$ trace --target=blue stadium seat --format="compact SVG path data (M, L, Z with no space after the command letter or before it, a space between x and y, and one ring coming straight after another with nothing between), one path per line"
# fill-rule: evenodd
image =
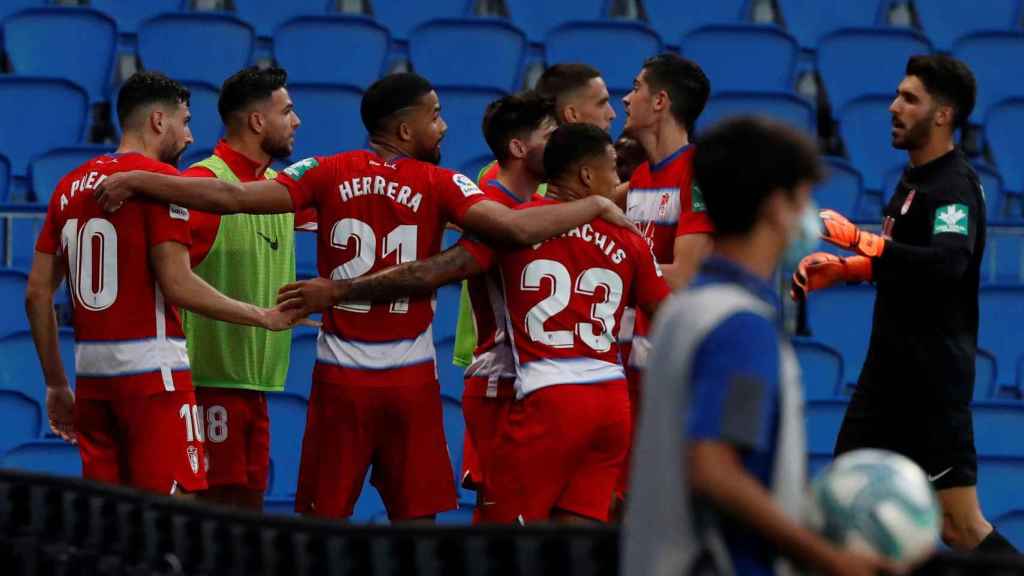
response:
M504 91L516 88L526 54L527 42L525 34L517 28L502 20L464 18L456 19L433 20L414 29L409 36L409 55L414 69L438 86L470 85Z
M348 151L366 148L367 135L360 116L361 90L356 87L341 85L319 84L304 84L294 83L288 87L292 99L300 116L307 119L298 130L292 159L301 159L316 155L326 156Z
M808 454L812 457L823 457L831 459L848 402L842 399L827 400L808 400L805 404L806 433Z
M825 162L828 168L826 179L814 189L814 198L819 207L833 209L843 214L856 215L859 201L863 193L863 179L859 171L843 159L832 157L825 157Z
M463 393L464 369L452 363L453 355L454 337L435 342L435 346L438 376L442 397L460 402Z
M458 317L461 292L461 284L450 284L439 289L436 294L435 316L433 322L433 334L436 353L437 369L442 395L458 401L461 397L463 386L463 369L452 364L453 349L455 338L455 329Z
M441 243L442 250L446 250L458 242L461 237L461 231L455 228L448 227L450 228L446 228L442 236L442 245Z
M98 11L82 8L52 7L27 10L9 18L4 23L4 48L10 60L12 71L16 74L54 77L69 80L85 88L92 102L106 101L117 44L117 27L114 19ZM40 49L40 40L45 38L47 49Z
M20 271L0 268L0 301L9 307L0 317L0 338L19 331L28 330L28 323L27 318L20 303L24 301L27 284L27 274ZM5 349L4 354L9 353Z
M10 334L0 339L0 389L16 391L31 399L39 406L41 411L45 411L45 382L30 332L25 331ZM74 388L75 382L74 333L68 329L61 329L58 335L61 360L70 385ZM49 434L49 425L44 419L40 424L39 433L40 437Z
M318 276L317 265L317 235L315 232L303 231L296 231L295 236L296 266L296 275L305 279Z
M793 87L799 47L795 39L777 27L764 25L713 25L700 28L689 33L683 40L681 51L682 55L699 63L709 77L713 92L742 91L790 91ZM743 58L736 58L737 46L743 46Z
M449 526L468 526L472 524L473 514L475 505L467 502L459 502L459 507L455 510L439 513L436 520L438 525Z
M6 0L0 4L0 21L4 20L6 17L24 9L40 7L48 4L48 0Z
M622 135L626 117L624 106L622 100L631 90L610 90L610 100L615 115L609 132L614 139ZM699 126L700 121L696 122Z
M62 440L53 440L40 440L23 443L7 452L0 460L0 468L15 469L60 476L81 477L81 459L77 447Z
M1021 424L1024 420L1024 406L1018 402L991 401L973 403L972 407L975 443L978 455L986 457L1003 457L1024 458L1024 443L1020 442L1021 434Z
M113 148L106 146L79 146L75 147L63 147L52 150L32 160L29 166L29 178L33 197L36 203L46 205L60 180L71 171L91 159L106 153L112 152Z
M420 0L371 0L373 16L387 27L395 38L405 40L416 27L430 20L441 18L455 18L464 16L469 14L471 0L433 0L427 3ZM473 46L467 46L462 49L471 50L477 48Z
M766 116L798 129L812 136L816 136L814 109L808 101L789 92L720 92L711 97L698 121L699 127L708 128L725 117L744 114L754 114Z
M286 3L273 0L233 0L235 11L238 17L252 25L259 36L269 38L275 35L280 26L292 18L308 15L326 15L331 7L336 3L332 0L290 0ZM329 51L321 52L319 46L315 49L320 53L332 53ZM352 62L346 59L346 66Z
M370 474L368 473L365 478L360 496L355 504L353 513L350 518L351 522L361 524L368 524L382 516L386 517L385 507L378 492L370 482Z
M546 39L547 65L581 62L589 64L598 69L610 90L627 91L631 89L633 81L646 59L662 52L662 42L653 30L641 22L606 20L568 23L553 30ZM629 50L624 52L622 46L629 46Z
M878 21L879 11L879 0L863 0L852 2L845 0L777 0L786 29L796 38L804 50L814 50L823 36L842 27L870 27Z
M1005 513L1020 507L1021 486L1024 486L1024 459L1018 458L983 456L979 454L978 463L978 492L981 506L988 518L996 518ZM1015 432L1015 437L1019 437L1019 432Z
M294 499L285 497L268 497L264 499L263 513L267 515L284 516L296 516Z
M0 152L9 158L13 175L22 176L27 173L28 163L32 158L53 148L75 144L81 141L85 134L89 108L88 96L82 88L70 81L50 78L33 78L13 76L0 76Z
M223 131L223 125L218 110L219 91L216 85L198 82L185 82L191 93L189 108L191 115L190 127L194 141L193 147L213 148L219 140Z
M908 58L913 55L931 53L931 46L923 36L909 29L883 28L858 28L840 30L828 35L821 40L817 54L818 66L833 112L839 112L854 99L867 94L885 94L891 99L903 77ZM882 144L876 143L876 147L881 148Z
M891 147L891 114L887 111L892 98L888 96L879 95L860 97L849 103L839 111L839 130L851 162L863 175L865 190L878 194L882 192L885 177L890 171L907 163L906 153Z
M869 286L848 286L844 285L813 293L808 300L808 319L814 339L840 352L843 357L844 373L843 387L855 385L865 360L871 331L875 293L874 288Z
M1007 204L1003 197L1004 193L1004 186L1001 174L993 167L986 164L978 163L974 163L973 165L978 175L982 185L985 196L988 224L991 225L996 222L1006 220L1008 215L1003 212Z
M506 0L510 18L516 25L525 30L532 42L544 42L550 32L557 27L570 21L584 21L598 19L604 17L604 0L563 0L556 2L537 2L533 0Z
M805 399L810 400L823 400L834 399L842 395L843 360L841 354L833 348L812 340L798 339L793 342L795 351L800 364Z
M138 54L144 68L148 70L157 70L179 81L203 82L219 87L225 79L251 62L255 40L252 26L226 14L183 13L158 16L143 23L138 32Z
M916 13L924 31L938 49L947 52L951 51L956 39L972 32L988 30L1008 30L1016 25L1020 0L987 0L981 3L969 0L926 0L915 2Z
M11 267L27 271L30 270L34 257L35 245L43 224L42 212L39 218L29 217L16 218L11 221L11 247L12 256ZM41 206L33 208L41 210Z
M285 392L302 397L308 400L311 392L313 370L316 359L317 341L317 334L302 333L293 335L288 373L286 377Z
M303 398L286 393L267 394L267 404L271 430L271 438L270 455L274 462L274 480L272 497L294 497L297 486L302 440L305 428L307 403Z
M996 396L996 375L997 365L995 355L986 350L979 348L977 351L975 363L975 376L974 393L971 401L978 402L986 401ZM1018 381L1020 372L1018 369Z
M0 203L8 202L9 200L11 169L10 161L4 154L0 154Z
M998 373L996 380L997 387L1012 386L1015 378L1014 370L1016 359L1024 349L1021 345L1019 335L1020 326L1024 326L1024 285L996 285L982 287L980 291L979 306L979 328L978 345L994 354L997 360Z
M746 20L748 9L748 0L716 0L712 2L703 2L698 9L681 9L678 0L643 0L649 23L658 33L667 45L678 46L685 35L696 28L711 24L732 24Z
M482 135L480 124L483 113L491 102L503 96L503 92L487 89L464 87L438 87L438 92L442 109L442 115L448 126L448 132L442 144L442 165L458 167L463 165L471 159L486 153L488 149Z
M444 432L453 469L453 476L456 480L459 502L475 502L475 497L472 493L461 486L461 472L464 443L465 425L461 404L447 397L442 397L443 422Z
M979 124L984 123L987 119L990 108L1003 99L1024 96L1024 74L1006 74L1024 60L1024 32L1002 31L994 31L971 34L960 38L954 45L953 55L967 63L974 73L977 83L977 96L975 108L971 116L972 123ZM1011 187L1019 182L1010 183L1010 178L1003 174Z
M133 35L137 33L140 24L145 20L159 14L180 11L183 6L183 0L146 0L142 2L136 2L120 0L89 0L90 7L103 12L116 19L120 33Z
M1002 176L1006 191L1011 194L1019 195L1024 193L1024 156L1019 141L1019 136L1024 128L1024 97L1001 101L990 109L985 124L985 136L996 164Z
M0 455L4 454L9 450L22 443L34 440L39 438L39 432L42 425L42 415L40 406L32 399L20 392L7 390L0 390Z
M1024 510L1016 509L1000 516L992 521L994 525L1004 537L1019 549L1024 549Z
M986 246L982 264L981 274L983 283L998 284L1024 284L1024 251L1022 245L1024 238L1020 234L1003 233L997 229L990 228L986 240Z
M385 28L370 18L359 16L327 15L301 17L290 21L279 28L274 36L274 55L279 65L286 69L290 83L313 82L323 82L353 85L366 88L381 75L390 44L390 35ZM324 66L322 60L310 57L311 52L326 54L358 54L359 58L347 58L344 65Z

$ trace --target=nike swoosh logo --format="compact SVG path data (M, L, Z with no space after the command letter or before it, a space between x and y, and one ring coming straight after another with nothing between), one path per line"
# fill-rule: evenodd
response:
M928 481L933 483L947 474L954 469L950 467L935 475L927 475Z
M278 249L279 243L277 239L272 239L265 235L260 232L257 232L258 237L259 236L267 242L272 250L276 251Z

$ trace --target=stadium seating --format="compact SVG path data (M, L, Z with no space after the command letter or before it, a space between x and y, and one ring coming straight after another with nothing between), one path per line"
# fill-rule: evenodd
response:
M726 24L737 23L747 19L748 0L718 0L702 3L699 9L681 9L678 0L643 0L649 25L656 30L667 45L678 46L685 35L696 28L711 24Z
M100 12L83 8L77 9L52 7L27 10L9 18L4 23L4 46L14 73L25 75L45 76L69 80L85 88L92 102L106 101L117 43L117 25L112 18ZM45 38L49 50L39 50L40 40Z
M709 25L690 32L684 39L681 48L682 55L699 63L709 78L713 92L742 91L791 91L795 80L795 70L799 49L795 39L776 27L764 25ZM744 46L744 58L736 58L733 50L740 45Z
M0 4L0 22L10 15L14 14L24 9L40 7L46 3L45 0L6 0Z
M494 160L493 154L488 153L470 159L465 162L459 167L459 171L471 178L475 181L483 168L491 164Z
M975 163L974 167L982 184L985 197L987 218L989 225L1009 219L1013 219L1012 215L1008 214L1009 210L1005 210L1007 203L1003 197L1005 193L1002 175L992 167L986 164ZM1020 214L1015 219L1020 220Z
M1019 429L1024 417L1024 405L1018 402L998 401L975 402L972 406L976 450L980 456L991 457L1003 457L1024 458L1024 445L1020 441Z
M360 496L355 505L351 521L357 523L369 523L384 516L386 523L386 516L385 507L379 494L375 487L370 483L371 470L364 479L362 490Z
M114 148L107 146L78 146L58 148L50 151L32 160L29 166L29 176L33 198L37 204L46 205L60 180L72 170L87 161L102 154L112 152Z
M471 159L485 154L488 149L481 132L481 119L488 104L504 95L502 92L483 88L437 87L442 109L442 115L448 126L448 132L442 143L442 165L456 167L462 166Z
M840 30L828 35L821 40L817 55L818 68L834 113L842 110L854 99L867 94L884 94L891 99L903 77L908 58L913 55L931 53L931 47L926 38L911 30L888 28L858 28Z
M32 217L15 218L10 224L12 230L11 235L11 250L13 258L10 266L26 271L30 270L34 256L34 248L42 227L43 219Z
M455 18L467 15L471 0L433 0L426 2L419 0L370 0L373 16L388 28L396 39L405 40L416 27L430 20L442 18Z
M1024 75L1005 73L1024 61L1024 32L994 31L976 33L960 38L954 45L953 55L969 65L976 79L977 85L977 96L975 108L971 116L972 123L981 124L985 122L990 109L994 105L1004 99L1024 96Z
M40 440L23 443L7 452L0 460L0 468L18 469L60 476L81 477L81 459L77 447L62 440L52 440Z
M138 54L144 69L161 71L168 76L180 81L204 82L213 86L220 86L227 77L249 64L252 58L255 40L253 29L249 24L225 14L193 13L160 15L143 23L138 34Z
M1006 513L997 518L992 521L994 525L1004 537L1006 537L1013 545L1019 549L1024 548L1024 510L1017 509Z
M445 436L447 443L449 456L453 467L453 476L457 481L459 502L474 502L475 498L472 493L461 486L461 475L463 451L463 441L465 430L465 421L460 403L447 397L442 397L443 424Z
M289 394L299 396L308 400L311 392L313 369L316 359L317 334L313 333L301 333L293 335L288 373L286 377L285 391ZM311 236L313 234L303 233L297 233Z
M865 0L853 2L846 0L777 0L786 29L794 36L805 50L814 50L823 36L837 29L845 27L870 27L878 21L879 0Z
M0 390L7 390L19 392L36 403L41 412L45 410L46 385L30 333L21 331L0 338L0 350L4 350L0 357ZM74 334L69 329L61 329L58 335L61 360L70 385L74 388L75 380ZM49 435L49 426L45 420L40 423L39 436Z
M992 30L1007 30L1015 26L1020 4L1019 0L987 0L983 2L976 2L969 0L927 0L915 2L916 13L924 31L938 49L948 52L952 50L954 41L958 38L975 31Z
M1022 251L1022 242L1024 238L1020 234L1002 233L997 229L990 228L988 232L986 247L982 263L981 275L983 283L1004 284L1024 284L1024 251Z
M293 83L288 88L300 119L305 115L308 121L303 123L297 131L293 159L300 159L316 155L331 155L344 151L364 148L367 140L366 131L362 124L360 113L361 90L353 86L322 84L305 84Z
M416 28L409 36L409 53L413 68L437 86L458 86L467 85L503 91L516 89L526 53L527 39L523 32L510 24L501 20L465 18L434 20Z
M985 124L985 136L994 159L1001 173L1006 191L1011 194L1018 195L1024 194L1024 155L1019 144L1019 136L1024 130L1024 98L1016 98L1001 101L990 109Z
M830 459L834 449L836 440L846 411L847 401L843 399L820 399L818 400L807 400L805 404L806 434L808 453L811 458L821 458Z
M6 156L0 153L0 203L4 203L9 201L10 181L11 169L10 162ZM2 245L2 241L0 241L0 245Z
M22 443L38 439L42 423L42 415L41 410L37 403L32 399L18 391L0 389L0 415L2 415L2 428L3 432L0 436L0 455L4 454L9 450Z
M610 100L615 116L612 122L610 132L613 136L622 135L626 118L627 118L622 100L631 90L610 90ZM700 123L698 119L698 125Z
M844 375L842 386L850 386L856 383L865 359L871 331L875 293L872 286L856 285L858 286L836 286L830 289L813 293L808 300L807 307L808 319L814 339L841 352L843 356Z
M996 375L997 365L995 356L990 352L978 348L975 361L975 374L974 393L972 399L975 402L981 402L989 400L996 396Z
M251 24L258 36L268 38L273 37L281 25L293 18L308 15L327 15L329 7L336 3L331 0L290 0L286 2L280 2L272 0L233 0L236 15L241 19ZM354 64L354 59L346 59L346 65ZM318 46L317 53L331 53L321 52Z
M800 130L812 136L816 134L814 109L806 100L787 92L720 92L711 97L699 119L699 125L705 128L709 128L719 121L729 116L744 114L755 114L767 116Z
M285 393L267 394L267 404L269 419L271 423L270 441L271 439L270 456L274 462L274 480L270 496L294 498L297 486L302 439L305 427L307 404L306 400L298 396Z
M886 175L891 171L905 165L908 161L905 152L891 147L891 114L887 111L892 97L881 95L860 97L846 104L839 114L839 131L851 162L859 170L863 177L865 189L880 195L882 191Z
M223 131L223 124L218 111L219 90L216 85L198 82L185 82L191 93L189 109L191 113L190 127L194 141L193 146L212 147L218 142Z
M16 176L23 176L27 173L28 163L34 157L51 149L79 143L84 136L87 124L88 96L82 88L67 80L12 76L0 76L0 149L10 160L12 173Z
M996 381L998 386L1011 386L1014 381L1014 369L1016 360L1022 350L1019 335L1019 328L1024 325L1024 285L995 285L981 287L979 302L979 328L978 345L994 354L997 360L998 371Z
M556 2L537 2L533 0L505 0L511 20L526 32L532 42L543 42L551 31L563 24L570 21L585 21L601 18L604 14L604 0L563 0Z
M317 248L316 250L317 238L316 233L296 231L295 238L296 264L296 273L298 277L305 278L314 277L318 275L316 258Z
M605 21L572 22L559 27L549 34L546 42L547 64L582 62L589 64L598 69L610 90L627 91L631 89L633 81L646 59L663 51L661 41L653 30L640 22ZM621 46L629 46L629 51L623 51Z
M463 369L452 364L453 349L455 338L454 333L458 317L461 292L461 284L451 284L440 288L436 293L435 314L433 322L433 334L436 353L438 377L440 382L442 395L457 401L461 399L463 384Z
M823 400L834 399L842 395L843 358L838 351L813 340L797 339L793 343L800 365L805 398L809 400Z
M825 180L814 189L813 196L819 207L833 209L843 214L858 215L858 204L863 192L863 179L860 173L845 160L834 157L825 157L825 162L828 169Z
M20 271L0 268L0 301L8 307L3 314L0 314L0 338L29 328L25 314L18 303L23 302L27 285L27 275ZM8 354L5 348L4 354Z
M89 7L104 12L112 17L117 21L118 31L122 34L136 35L141 22L160 14L179 11L188 0L146 0L142 2L126 2L122 0L89 0ZM236 4L241 0L235 0Z
M978 490L981 506L988 518L996 518L1009 511L1020 507L1021 486L1024 486L1024 458L996 457L979 455L978 462ZM1014 433L1019 439L1019 421Z
M325 15L301 17L290 21L279 28L274 36L274 53L277 63L287 70L289 82L337 83L358 86L365 89L381 75L390 44L390 34L385 28L371 19L360 16ZM313 52L321 54L358 54L359 58L345 58L345 65L325 66L322 59L310 57Z

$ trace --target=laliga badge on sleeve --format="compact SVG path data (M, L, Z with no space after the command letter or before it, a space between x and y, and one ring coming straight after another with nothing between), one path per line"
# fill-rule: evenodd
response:
M916 193L916 189L912 189L909 193L901 208L900 215L906 215L910 208L915 197Z

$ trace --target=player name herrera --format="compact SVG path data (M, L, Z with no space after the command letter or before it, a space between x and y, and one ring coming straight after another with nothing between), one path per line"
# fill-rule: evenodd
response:
M620 264L625 260L626 256L625 250L617 247L615 240L604 234L597 231L589 224L584 224L565 233L560 236L562 238L575 237L591 243L600 249L605 255L609 257L614 264ZM536 249L544 243L534 244L533 248Z
M343 203L355 197L363 196L371 194L385 196L395 202L407 207L417 213L422 200L422 195L414 192L409 186L400 185L381 176L354 178L343 182L339 185L340 199Z

